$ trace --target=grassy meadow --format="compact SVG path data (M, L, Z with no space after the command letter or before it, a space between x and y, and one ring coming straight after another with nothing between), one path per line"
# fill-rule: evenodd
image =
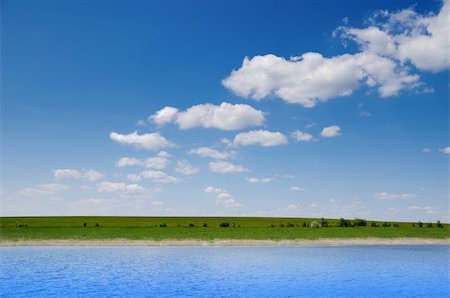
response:
M450 237L450 228L448 224L444 224L440 227L435 223L423 223L421 228L419 223L361 221L353 220L300 218L227 217L1 217L0 222L0 240L34 240L67 239L91 240L98 239L160 240L171 239L197 239L202 240L225 239L285 240L304 239L337 238L367 238L371 237L384 238L402 238L407 237L444 239Z

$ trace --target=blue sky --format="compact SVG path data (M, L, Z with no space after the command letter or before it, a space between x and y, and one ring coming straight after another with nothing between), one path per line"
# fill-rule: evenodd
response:
M448 167L449 147L449 78L448 1L208 1L7 1L2 1L1 215L221 215L359 217L384 220L449 220Z

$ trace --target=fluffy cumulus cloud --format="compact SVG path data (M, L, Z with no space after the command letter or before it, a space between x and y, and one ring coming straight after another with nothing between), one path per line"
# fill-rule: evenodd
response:
M328 138L332 137L336 137L341 135L341 129L339 126L335 125L331 126L323 128L322 133L321 131L321 136L324 137Z
M213 128L224 130L236 130L254 126L259 126L263 124L265 119L264 113L246 104L232 104L224 102L219 105L209 104L201 104L192 106L185 111L178 111L177 109L170 107L165 107L148 118L154 123L161 125L173 122L177 124L180 129L189 129L198 127Z
M201 157L207 157L217 159L225 159L229 158L233 156L233 152L222 152L212 148L208 147L197 147L199 148L194 148L188 151L189 154L193 154L197 155Z
M419 69L434 72L445 70L450 67L449 55L450 49L449 29L450 1L445 0L439 14L426 14L422 15L415 12L413 8L405 9L397 12L379 11L371 20L370 25L366 28L355 28L343 27L339 29L343 32L343 38L349 38L357 42L365 52L386 57L397 60L403 63L409 62Z
M288 143L287 138L285 135L279 132L272 132L265 130L254 130L252 131L240 133L236 135L233 141L233 145L237 146L241 146L258 145L265 147L281 145Z
M122 192L133 193L142 192L146 189L142 187L137 184L131 184L119 183L109 182L105 181L98 184L97 187L99 192Z
M291 135L292 139L296 140L294 141L299 141L306 142L311 141L314 139L312 135L308 133L300 131L301 130L295 130Z
M118 167L139 166L147 168L159 169L160 170L166 168L167 164L168 164L168 160L166 157L156 156L157 157L152 157L145 159L139 159L132 157L123 157L118 160L114 166Z
M439 14L420 15L410 8L395 13L379 12L372 20L372 24L366 28L339 27L335 32L345 40L354 40L360 47L360 51L353 54L344 54L331 57L324 57L319 53L309 52L287 59L270 54L257 56L250 59L245 57L242 66L222 81L223 85L239 96L259 100L274 96L278 97L288 102L310 107L315 106L318 101L326 101L335 97L348 96L363 85L372 88L376 88L381 98L396 95L402 90L417 88L422 85L417 74L412 74L407 62L421 70L434 72L448 69L450 65L449 56L450 49L448 36L450 0L446 0Z
M177 162L177 166L175 170L175 172L179 173L183 175L193 175L197 173L198 173L199 169L193 166L186 160L180 160L178 161Z
M241 165L238 165L223 161L213 161L215 162L210 162L208 165L211 171L218 173L232 173L247 172L250 170Z
M448 147L441 148L438 150L445 154L450 154L450 146Z
M57 180L70 179L86 179L90 181L95 181L101 179L103 176L103 174L97 171L92 169L86 170L85 171L81 170L65 168L66 169L56 169L52 170L54 178Z
M209 186L204 189L205 194L206 193L210 193L215 194L216 198L216 204L227 208L237 208L242 207L242 204L238 203L234 197L229 193L222 189L210 186Z
M172 146L172 145L166 138L162 136L158 133L148 133L139 135L136 131L129 134L122 134L114 132L110 132L110 139L123 145L127 145L132 146L138 149L154 151L160 150L164 148Z
M140 173L139 176L142 178L149 179L154 182L165 183L173 183L178 182L178 178L169 175L162 171L147 170Z
M230 76L223 81L224 86L240 96L257 100L272 96L278 97L290 103L300 104L306 107L314 107L318 101L326 101L332 98L351 95L362 83L370 87L377 87L381 97L396 95L401 89L414 87L418 84L419 76L408 74L407 70L399 68L396 62L391 59L364 52L355 54L346 54L329 58L324 57L319 53L306 53L296 57L292 57L288 60L274 55L256 56L251 59L245 58L241 68L232 72Z
M406 199L411 199L415 197L417 195L413 194L410 194L406 193L402 194L385 192L374 193L374 198L381 200Z
M157 112L156 114L152 115L148 118L149 122L153 122L158 125L161 126L174 121L175 120L179 110L173 107L167 106Z

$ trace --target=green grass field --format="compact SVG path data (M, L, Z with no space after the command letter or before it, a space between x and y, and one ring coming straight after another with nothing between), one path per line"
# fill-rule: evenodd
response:
M389 222L390 226L382 226L384 222L377 222L367 221L367 226L339 227L340 219L325 219L329 227L312 228L310 224L314 221L321 224L321 219L305 218L273 218L251 217L96 217L1 217L0 222L0 240L38 240L61 239L78 239L82 240L107 239L159 240L172 239L198 239L202 240L225 239L287 240L300 239L341 238L366 238L370 237L385 238L398 238L409 237L442 239L450 238L450 228L448 224L438 227L434 222L430 228L425 222L421 228L415 223L397 222ZM229 227L221 227L225 222L229 223ZM373 222L378 227L372 227ZM350 224L354 224L353 220Z

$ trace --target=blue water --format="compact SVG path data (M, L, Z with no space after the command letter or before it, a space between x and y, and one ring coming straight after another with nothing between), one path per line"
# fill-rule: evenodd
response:
M341 247L122 247L0 247L0 297L449 297L449 246L365 246Z

